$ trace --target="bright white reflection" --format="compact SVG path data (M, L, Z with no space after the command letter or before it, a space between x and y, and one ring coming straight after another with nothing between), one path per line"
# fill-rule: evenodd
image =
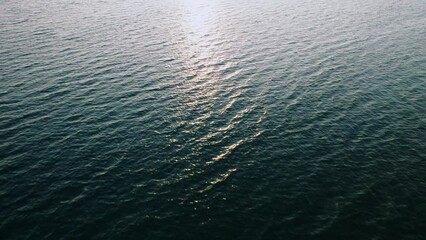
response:
M207 36L212 29L214 24L215 2L214 0L183 0L183 3L185 11L187 30L188 36L193 43L202 40L202 38Z
M217 24L217 13L218 2L215 0L181 0L183 39L179 48L179 54L186 66L183 73L186 80L183 83L181 96L185 106L184 112L192 108L194 112L203 113L195 120L190 124L201 124L208 119L211 114L210 110L220 89L218 82L217 71L218 62L223 61L221 54L221 46L215 44L218 39L219 28Z
M185 40L181 46L181 52L185 59L187 65L188 75L195 75L198 80L213 80L211 76L213 70L211 67L217 59L219 55L213 44L217 37L214 33L217 33L216 9L217 5L217 1L213 0L182 0L183 13L182 24L183 27Z

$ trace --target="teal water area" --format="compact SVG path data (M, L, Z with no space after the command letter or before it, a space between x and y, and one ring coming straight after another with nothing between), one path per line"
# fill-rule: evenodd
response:
M426 1L422 0L264 0L157 0L92 0L0 0L0 239L350 239L426 239Z

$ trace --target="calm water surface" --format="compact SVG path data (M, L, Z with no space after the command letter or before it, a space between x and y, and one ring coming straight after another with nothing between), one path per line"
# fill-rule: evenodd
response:
M348 239L426 239L426 1L422 0L198 0L103 0L0 0L0 239Z

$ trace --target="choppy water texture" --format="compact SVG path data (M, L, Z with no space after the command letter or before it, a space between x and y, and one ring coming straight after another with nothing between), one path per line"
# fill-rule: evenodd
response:
M157 1L127 0L86 1L82 0L0 0L0 239L120 239L426 239L426 0L268 0L264 1L246 0L161 0Z

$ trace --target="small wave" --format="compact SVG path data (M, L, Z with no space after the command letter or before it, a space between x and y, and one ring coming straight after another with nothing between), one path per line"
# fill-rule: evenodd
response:
M234 149L241 145L244 141L245 140L239 140L239 141L226 147L225 150L211 160L216 161L222 160L225 156L226 156L230 154Z
M203 189L198 192L203 193L210 190L215 186L225 181L233 172L237 171L237 169L235 168L231 169L229 169L229 170L222 174L220 174L220 176L209 183L209 185Z

